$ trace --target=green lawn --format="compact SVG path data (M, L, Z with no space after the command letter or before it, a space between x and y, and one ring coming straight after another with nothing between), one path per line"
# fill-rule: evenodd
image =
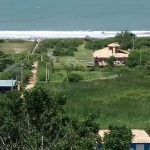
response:
M24 43L10 43L8 42L4 43L0 43L0 51L4 51L6 53L21 53L27 51L29 51L33 46L33 42L29 41L25 41Z
M76 51L75 53L75 57L81 59L92 59L92 54L93 50L89 50L84 48L85 42L84 44L79 46L78 49L77 53Z

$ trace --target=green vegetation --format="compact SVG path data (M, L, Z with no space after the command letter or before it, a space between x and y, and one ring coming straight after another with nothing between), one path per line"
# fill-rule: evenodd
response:
M16 40L5 40L2 42L0 42L0 51L2 51L6 53L12 53L10 54L19 53L30 51L32 51L33 47L34 49L35 43L35 42L30 41Z
M106 133L104 137L104 148L102 149L107 150L128 150L130 147L131 142L133 138L132 132L131 129L130 129L125 126L114 126L114 127L112 126L109 133Z
M149 90L150 86L150 82L149 78L145 77L144 71L135 70L133 69L126 72L122 73L120 77L115 79L103 80L99 80L90 82L68 83L40 83L36 86L41 86L46 88L50 91L60 91L69 98L67 102L66 107L68 114L73 115L73 114L77 115L82 119L86 113L91 112L95 112L97 115L97 120L101 125L102 128L107 128L108 125L125 124L132 128L140 128L144 129L148 126L150 122L149 118L150 114L149 108L150 104L149 98L150 98Z
M140 66L144 66L149 62L150 58L150 51L148 50L135 50L130 52L128 60L125 62L127 66L132 67Z
M111 124L116 125L114 124L122 123L134 128L144 128L150 123L148 116L150 115L148 110L149 104L149 77L150 73L149 52L150 45L146 44L146 48L142 48L144 44L144 39L142 38L135 39L135 50L130 51L129 59L125 62L126 66L112 67L112 60L110 60L110 66L104 68L94 67L87 68L87 61L78 61L81 60L91 59L93 50L87 49L85 47L88 42L92 43L93 42L98 43L98 40L101 44L101 47L107 46L111 41L117 42L116 40L120 35L122 40L119 42L123 45L126 45L126 40L122 37L125 36L130 37L131 41L133 40L133 35L129 35L131 34L126 32L119 34L114 38L104 39L93 39L90 41L85 41L82 39L52 39L44 40L41 42L36 54L28 56L28 53L15 54L11 56L13 56L19 67L21 59L24 64L29 64L27 68L30 68L33 61L39 61L39 66L37 74L37 78L39 82L38 85L39 86L45 87L51 91L59 91L68 96L69 98L66 105L67 110L70 115L77 114L81 118L90 111L92 112L96 112L97 116L97 122L101 123L102 127L106 127ZM58 48L62 48L64 51L69 50L74 52L74 56L58 56L55 61L50 59L46 53L51 52ZM77 74L83 78L82 82L77 83L61 82L68 80L68 74ZM112 75L118 75L118 78L111 80L99 80L99 78L111 76ZM50 73L47 80L52 82L42 83L46 81L46 66ZM8 76L9 73L4 74L2 72L3 77ZM137 46L139 43L143 43L142 47ZM84 81L88 81L91 80L95 80L97 81L85 82ZM149 38L145 38L145 41L149 41ZM142 112L138 111L139 108L141 108ZM12 76L15 77L14 73ZM59 83L52 83L57 82Z
M149 112L150 104L150 52L149 54L150 46L149 44L150 38L140 38L136 39L134 35L127 31L125 31L117 35L116 37L107 39L94 39L86 41L82 39L53 39L43 40L40 44L35 54L31 55L28 50L22 53L18 53L6 54L1 51L0 62L5 65L0 75L0 79L9 79L18 75L18 79L20 80L20 71L22 66L23 72L23 81L26 82L31 74L30 70L34 61L39 61L37 76L38 81L36 87L29 91L23 91L24 99L20 98L21 93L17 92L0 94L0 137L2 137L0 144L1 148L14 149L49 149L55 150L58 149L62 150L64 149L68 150L72 149L76 150L81 149L87 149L91 150L101 143L101 139L97 137L97 132L99 128L107 128L111 124L111 132L104 139L105 143L104 148L109 149L113 144L113 149L119 150L122 143L123 149L127 149L132 138L131 131L129 128L137 128L144 129L150 134L150 110ZM122 49L132 49L128 59L125 63L125 66L113 67L114 58L109 58L108 61L109 66L102 68L95 66L87 67L87 61L92 61L92 54L93 50L105 47L112 42L119 42ZM19 41L10 41L11 45L17 42L20 44L24 44L25 42L21 40ZM0 40L1 47L8 42ZM59 54L55 58L51 56L52 52L55 54ZM120 144L116 144L116 140L120 142L125 141ZM110 75L117 75L107 79ZM125 124L128 128L121 125ZM12 60L12 64L8 62ZM119 134L119 138L115 136ZM45 82L47 77L47 82Z
M2 72L5 68L6 70L7 65L12 65L14 62L14 60L12 60L11 55L5 54L4 52L0 51L0 72Z
M101 139L97 134L99 129L99 125L95 121L95 115L90 113L86 115L85 119L81 121L75 116L68 116L64 106L66 102L66 96L59 93L50 93L42 88L35 88L29 91L25 91L23 94L24 96L23 100L21 97L21 93L16 91L3 94L0 94L0 138L1 136L0 145L0 149L31 149L35 150L39 149L64 150L68 150L72 149L77 150L82 149L91 150L95 148L96 146L101 144Z
M67 80L70 82L78 82L83 80L83 77L79 74L73 73L69 73L67 76Z

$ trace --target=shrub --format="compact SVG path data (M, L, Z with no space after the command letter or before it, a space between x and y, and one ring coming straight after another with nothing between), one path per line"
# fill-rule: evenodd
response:
M70 51L74 52L79 50L75 47L71 47L66 50Z
M103 47L100 40L95 40L91 42L87 42L84 47L87 49L91 49L94 50L99 49Z
M90 66L89 71L95 71L95 67L93 67L95 66L91 67Z
M0 43L4 43L5 41L2 39L0 39Z
M114 62L116 59L116 58L112 56L108 58L107 57L106 61L109 67L110 65L111 67L114 66Z
M7 41L10 43L24 43L25 41L26 40L18 39L12 39Z
M83 78L80 74L72 73L70 73L70 75L69 73L67 77L69 82L78 82L84 79Z
M33 74L32 74L31 70L27 69L26 69L24 70L23 71L23 81L24 83L28 83L29 78L32 77Z
M62 48L57 48L59 47L55 48L54 52L53 50L53 55L56 56L65 56L66 54L65 50Z
M130 145L131 142L133 137L131 129L130 129L125 126L112 126L110 127L110 131L109 133L105 133L104 140L104 150L125 150L129 149Z
M65 52L66 55L70 56L74 56L74 54L72 50L71 52L68 48Z

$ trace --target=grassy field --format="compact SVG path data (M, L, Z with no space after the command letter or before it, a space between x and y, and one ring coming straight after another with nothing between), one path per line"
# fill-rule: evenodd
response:
M6 53L21 53L27 51L29 51L33 46L33 42L29 41L25 41L24 43L10 43L8 42L4 43L0 43L0 51L4 51Z
M47 88L50 92L57 91L61 92L66 95L68 99L66 106L68 114L72 115L76 115L82 118L89 112L95 112L97 115L97 122L99 122L102 128L106 128L110 125L126 124L128 126L132 128L136 128L145 129L150 123L150 110L149 112L150 104L150 80L146 80L143 76L144 75L137 72L130 72L123 75L119 78L114 79L110 80L100 80L91 82L71 83L40 83L41 86Z
M65 80L63 79L67 77L67 72L64 68L64 65L68 65L68 66L72 65L75 68L77 66L81 67L81 65L83 70L72 70L71 73L73 73L80 74L83 78L83 80L88 80L88 81L90 80L97 79L105 77L108 77L112 75L116 75L116 72L105 71L105 72L101 69L100 68L94 71L89 71L89 70L86 66L86 62L75 62L69 63L70 62L66 63L54 63L54 71L50 70L50 74L49 77L51 82L61 82ZM37 75L38 82L39 81L45 81L46 79L46 66L45 62L39 62L38 70Z
M69 58L70 60L73 59L77 59L75 58L82 59L92 59L92 54L93 50L89 50L84 48L85 43L84 41L84 44L80 45L77 49L79 50L77 52L73 52L76 54L73 56L61 56L57 57L59 58L59 63L68 63ZM83 62L78 62L78 64L82 64L84 65L87 63ZM48 49L49 52L51 52L55 49Z
M72 73L76 73L82 75L83 79L86 80L99 79L97 78L107 77L111 75L110 72L106 72L94 71L90 72L84 71L85 72L81 71L72 71ZM50 74L50 81L63 81L64 77L68 76L67 75L66 71L65 70L61 70L61 71L53 73Z
M93 50L89 50L84 48L85 43L83 44L78 47L78 51L76 52L75 53L75 57L81 59L92 59L92 54Z

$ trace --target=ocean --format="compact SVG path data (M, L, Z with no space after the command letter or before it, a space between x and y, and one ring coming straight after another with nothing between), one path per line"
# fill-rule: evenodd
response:
M43 38L76 37L83 37L87 35L94 37L102 37L102 38L114 36L117 32L124 30L130 30L138 36L150 36L150 0L0 0L0 38L32 38L39 37Z

